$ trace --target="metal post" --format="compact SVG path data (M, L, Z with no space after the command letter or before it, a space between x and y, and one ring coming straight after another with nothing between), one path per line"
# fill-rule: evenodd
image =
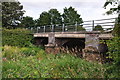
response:
M75 31L77 31L77 25L78 27L77 22L77 20L75 26Z
M65 24L63 22L62 28L62 32L65 32Z
M94 19L92 22L92 32L94 28Z
M46 26L43 26L44 30L43 28L43 32L47 31L46 30Z
M52 32L54 32L54 25L52 25Z

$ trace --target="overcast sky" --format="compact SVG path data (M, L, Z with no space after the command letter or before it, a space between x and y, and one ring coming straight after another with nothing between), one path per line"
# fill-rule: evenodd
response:
M62 15L63 11L63 8L67 7L67 8L71 6L79 13L77 14L80 14L82 19L85 21L90 20L103 19L108 18L112 18L116 16L114 15L109 15L111 16L105 15L104 15L107 10L103 8L103 6L106 0L18 0L23 6L25 11L26 11L25 15L23 16L30 16L34 18L34 19L38 19L40 14L44 11L47 11L53 8L56 8Z

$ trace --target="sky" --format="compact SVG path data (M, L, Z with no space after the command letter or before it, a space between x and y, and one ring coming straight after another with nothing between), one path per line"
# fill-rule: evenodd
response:
M105 15L105 13L107 10L108 9L104 9L103 6L106 0L17 0L23 5L23 9L27 12L25 12L24 16L29 16L35 18L33 19L38 19L40 15L43 11L47 11L53 8L57 9L62 15L63 12L63 10L66 6L68 9L71 5L78 13L79 14L80 14L82 19L84 20L82 21L95 20L99 19L112 18L116 16L117 15Z

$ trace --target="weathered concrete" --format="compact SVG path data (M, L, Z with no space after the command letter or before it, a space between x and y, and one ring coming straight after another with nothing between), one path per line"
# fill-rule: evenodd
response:
M42 40L37 40L37 43L42 44L45 46L45 49L47 53L59 53L60 51L60 47L65 47L67 46L71 52L72 49L73 51L73 47L74 47L78 46L79 48L78 47L79 52L78 50L77 54L81 54L82 53L82 49L86 48L87 47L91 46L99 50L101 50L99 46L99 39L109 39L113 37L111 33L107 33L93 32L52 32L50 33L35 33L34 36L36 39L40 39ZM89 54L88 51L86 54L84 51L84 55L87 57L85 57L86 59L89 58L88 56L94 57L95 56L99 58L102 56L99 54ZM46 37L48 41L46 42L45 42L46 40L45 39ZM98 51L98 53L102 52L100 51ZM98 60L96 59L92 58L95 60ZM44 41L44 45L43 43Z
M104 54L99 53L99 50L95 47L91 46L87 46L87 48L86 46L84 50L83 48L83 58L88 61L92 62L96 62L103 63L105 62L105 58Z
M88 34L98 34L96 33L84 33L76 32L72 33L68 32L70 33L66 32L62 33L63 32L59 33L61 32L56 32L52 34L55 34L54 36L56 37L54 38L85 38L85 35ZM111 33L101 33L103 34L97 33L100 35L97 37L104 39L108 39L112 37L113 37ZM48 35L52 33L35 33L34 36L35 37L48 37L50 36Z

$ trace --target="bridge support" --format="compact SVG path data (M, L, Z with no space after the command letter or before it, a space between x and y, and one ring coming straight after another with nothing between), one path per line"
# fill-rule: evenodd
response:
M85 41L86 45L85 43L85 49L83 49L83 58L88 61L92 61L90 62L96 61L102 63L105 61L105 58L103 52L104 54L107 50L105 50L105 48L108 49L106 47L108 46L103 45L101 48L100 44L101 45L99 41L99 34L86 34L86 38L85 36L86 42ZM104 52L103 50L104 48ZM103 53L101 53L102 51ZM102 48L103 48L103 49L102 50Z
M45 51L48 53L55 53L53 54L59 53L60 49L57 45L56 47L55 40L55 34L54 33L50 33L49 35L48 33L48 43L49 44L45 45Z

